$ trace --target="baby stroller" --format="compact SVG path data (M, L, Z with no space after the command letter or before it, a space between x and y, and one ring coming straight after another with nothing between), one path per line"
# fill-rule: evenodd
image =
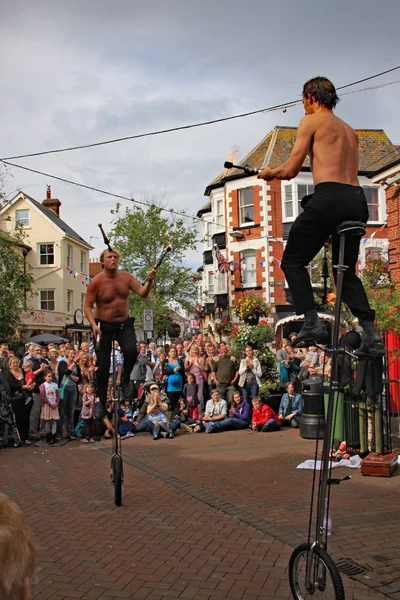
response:
M141 385L138 391L137 406L135 408L140 409L143 404L151 395L150 390L151 386L155 384L158 385L161 391L161 401L167 403L169 406L169 399L163 389L164 386L162 384L159 380L154 380L148 381Z
M0 391L0 448L4 448L8 446L14 446L15 448L21 446L21 442L18 430L16 424L15 415L10 402L10 394L9 390L4 389Z

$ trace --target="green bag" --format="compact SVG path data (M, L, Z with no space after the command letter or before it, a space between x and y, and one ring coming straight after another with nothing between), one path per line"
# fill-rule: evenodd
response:
M70 380L70 378L71 377L67 376L65 381L60 390L59 391L60 399L64 399L64 395L65 389L67 385Z

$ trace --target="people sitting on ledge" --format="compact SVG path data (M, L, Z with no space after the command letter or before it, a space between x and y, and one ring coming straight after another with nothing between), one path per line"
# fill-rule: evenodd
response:
M279 418L271 407L261 401L260 397L256 396L252 401L253 409L252 421L250 427L253 431L270 432L279 430L281 426L281 423Z
M295 392L295 388L294 383L290 382L285 385L287 391L282 396L278 412L278 414L282 426L289 425L295 428L298 428L300 424L300 417L302 413L302 399L301 394Z

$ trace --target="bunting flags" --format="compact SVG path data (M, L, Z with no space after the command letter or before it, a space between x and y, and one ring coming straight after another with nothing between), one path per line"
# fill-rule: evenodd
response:
M87 276L72 269L68 266L65 267L65 268L69 273L71 276L72 274L75 279L79 277L81 281L81 285L85 285L86 282L86 288L88 285L88 283L90 278Z
M363 245L367 243L368 240L373 239L375 235L383 230L387 225L387 223L384 223L381 227L373 232L370 237L363 238L362 242L363 244Z

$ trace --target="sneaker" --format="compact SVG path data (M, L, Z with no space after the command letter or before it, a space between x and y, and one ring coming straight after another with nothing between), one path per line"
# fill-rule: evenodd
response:
M206 433L210 434L211 433L215 431L215 425L214 423L210 423L210 424L209 428L206 429Z
M192 433L194 432L193 427L193 426L186 425L185 423L181 423L180 428L184 430L185 431Z
M67 439L71 440L75 440L76 438L76 436L72 435L67 435Z
M167 437L169 439L173 439L175 437L173 432L172 432L168 434Z
M201 427L198 425L197 424L194 428L193 432L195 432L193 433L201 432Z
M153 433L153 438L154 440L158 440L159 439L159 435L155 433L154 435Z
M90 438L89 442L92 443L94 443L96 441L92 438Z
M81 441L81 443L89 443L89 440L85 438L82 438Z

